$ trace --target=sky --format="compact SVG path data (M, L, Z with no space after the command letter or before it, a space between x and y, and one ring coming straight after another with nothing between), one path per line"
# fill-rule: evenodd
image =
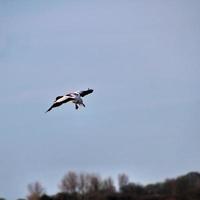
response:
M116 179L118 174L124 172L128 174L131 181L144 184L160 181L200 169L200 134L200 95L199 91L200 81L200 2L196 0L151 0L115 0L105 1L91 0L79 1L63 0L55 1L51 0L9 1L0 0L0 88L1 92L0 105L0 196L9 199L21 198L27 196L27 185L38 180L45 187L47 194L54 194L59 191L58 186L63 176L70 170L78 172L90 172L99 173L102 177L111 176ZM66 104L46 114L44 113L56 97L72 91L84 90L88 88L94 89L94 93L84 98L85 107L75 111L73 104Z

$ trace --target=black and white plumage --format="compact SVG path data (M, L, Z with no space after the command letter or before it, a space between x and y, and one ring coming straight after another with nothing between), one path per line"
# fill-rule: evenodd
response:
M57 96L53 103L53 105L45 112L49 112L52 108L57 107L65 103L70 102L74 103L75 105L75 109L78 109L80 105L85 107L85 103L84 105L82 98L80 97L83 97L93 92L93 89L89 89L88 87L88 90L80 91L69 93L65 95L61 96Z

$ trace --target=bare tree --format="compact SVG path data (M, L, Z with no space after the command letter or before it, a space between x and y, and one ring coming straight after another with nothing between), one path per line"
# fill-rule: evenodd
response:
M81 194L84 194L85 192L85 183L86 185L85 180L85 174L84 173L80 173L78 177L78 189Z
M78 177L78 189L81 194L84 194L89 191L90 185L90 175L86 173L80 173Z
M90 185L92 185L91 181L92 183L91 179L93 178L90 178L94 175L87 173L85 176L85 189L86 193L90 192L92 190L91 188L92 186Z
M104 179L102 183L102 190L110 193L114 192L117 190L115 188L113 179L111 177L107 177L109 178Z
M44 189L40 183L38 182L34 182L36 183L32 183L28 185L28 189L29 193L27 197L28 200L39 200L40 198L44 193Z
M89 178L90 186L89 187L89 191L92 192L98 192L100 190L102 181L101 182L101 177L99 175L95 174L90 174L88 178Z
M128 175L127 175L125 173L119 174L118 177L118 185L121 191L121 188L127 185L128 185L129 181L129 179Z
M62 192L64 192L73 193L77 191L78 187L78 177L76 173L72 171L69 171L64 177L61 182L60 188Z

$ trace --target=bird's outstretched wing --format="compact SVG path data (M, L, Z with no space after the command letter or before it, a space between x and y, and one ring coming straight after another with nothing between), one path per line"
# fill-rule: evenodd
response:
M57 98L56 96L56 100L52 103L54 104L45 112L49 112L52 108L57 107L63 104L64 103L66 103L75 99L67 96L58 96Z
M57 96L55 100L53 101L55 102L59 99L63 97L64 96Z
M63 104L61 103L54 102L52 106L44 113L46 113L52 110L52 108L57 107Z
M88 90L82 91L79 92L80 96L83 97L93 92L95 90L91 89L88 88Z

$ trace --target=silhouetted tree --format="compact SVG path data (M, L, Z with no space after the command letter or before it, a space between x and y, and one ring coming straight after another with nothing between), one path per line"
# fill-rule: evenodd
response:
M100 191L101 187L101 177L99 175L95 174L89 174L89 178L88 176L89 180L89 184L90 182L89 187L89 192L96 192Z
M176 183L175 179L168 179L163 183L162 190L162 194L169 195L176 195Z
M78 188L78 177L76 173L72 171L69 171L64 177L61 182L60 187L61 191L64 192L72 193L76 192L76 191Z
M53 200L53 198L45 194L41 196L40 199L41 200Z
M131 182L130 183L127 174L122 174L118 176L120 191L116 191L112 178L110 177L103 179L97 174L85 173L76 174L75 172L68 172L62 180L62 183L68 183L62 185L65 186L62 192L52 196L48 196L44 194L44 190L39 183L30 184L28 188L29 188L30 195L28 196L28 200L87 200L200 200L200 173L190 173L184 176L179 177L175 179L167 179L166 181L145 186Z
M121 188L125 186L129 183L129 179L128 174L127 176L124 172L123 174L119 174L118 177L118 185L120 190L123 189Z
M28 189L29 193L27 196L27 199L30 200L39 200L40 198L44 193L44 189L40 183L38 182L34 182L36 183L32 183L28 185Z
M102 183L102 190L105 192L112 193L116 191L113 180L111 177L107 177L109 178L104 179Z
M80 173L78 176L78 190L80 194L84 194L88 192L90 188L91 183L90 182L90 175L86 173Z
M135 196L142 195L144 195L146 193L145 189L142 185L133 183L130 183L126 185L121 188L121 192L127 194L131 194Z

